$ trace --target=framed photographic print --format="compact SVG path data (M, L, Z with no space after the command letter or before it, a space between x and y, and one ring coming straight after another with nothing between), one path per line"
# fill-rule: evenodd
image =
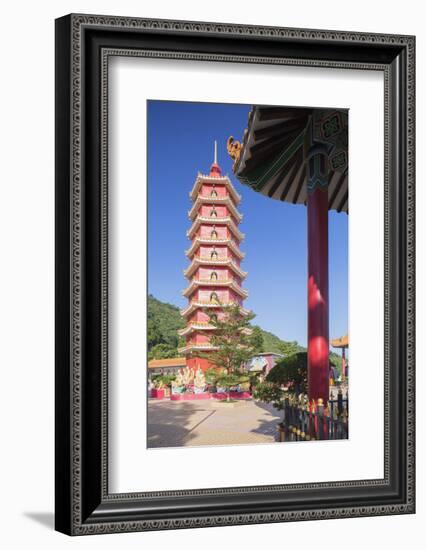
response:
M410 513L415 511L414 482L414 37L71 14L56 21L56 530L75 535Z

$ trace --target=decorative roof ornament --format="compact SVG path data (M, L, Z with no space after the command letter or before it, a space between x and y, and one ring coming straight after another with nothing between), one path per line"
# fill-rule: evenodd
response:
M238 163L240 156L242 148L242 144L238 141L234 140L233 136L229 136L228 140L227 141L227 150L229 155L234 161L234 166Z

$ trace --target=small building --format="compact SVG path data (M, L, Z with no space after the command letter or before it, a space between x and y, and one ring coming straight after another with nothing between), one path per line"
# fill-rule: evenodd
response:
M177 358L157 359L153 359L148 362L148 379L151 380L153 375L177 374L180 369L186 367L186 361L184 357L175 357Z
M284 355L272 352L263 352L255 355L246 363L245 367L248 371L253 373L258 372L262 372L266 376L275 365L278 360L284 357Z

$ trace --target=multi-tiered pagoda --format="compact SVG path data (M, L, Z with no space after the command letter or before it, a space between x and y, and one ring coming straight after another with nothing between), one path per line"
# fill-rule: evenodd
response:
M200 351L209 351L214 349L210 342L210 336L215 329L210 323L210 319L205 310L209 310L220 318L223 313L222 306L238 303L240 307L249 293L240 286L247 275L240 267L240 263L244 256L240 249L240 244L244 236L237 227L243 218L237 209L241 199L227 175L223 177L217 161L217 146L216 142L214 160L208 175L198 174L190 195L193 204L188 214L192 224L186 235L191 241L191 247L185 252L191 263L184 272L190 283L182 293L188 300L188 306L180 312L185 318L188 326L179 333L186 337L186 346L181 350L186 356L187 366L196 370L199 366L204 370L212 366L206 358L197 356Z

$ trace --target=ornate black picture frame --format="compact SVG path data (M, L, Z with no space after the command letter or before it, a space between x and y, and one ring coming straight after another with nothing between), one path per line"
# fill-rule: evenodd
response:
M88 15L69 15L56 20L56 529L67 534L76 535L257 523L414 513L414 298L415 40L413 36L388 35L179 21L155 20ZM292 65L382 71L384 75L385 165L384 199L385 221L385 311L384 322L385 348L384 479L286 485L235 487L147 493L113 494L108 493L107 446L108 361L107 346L107 187L107 126L108 118L107 83L108 58L115 55L175 59Z

